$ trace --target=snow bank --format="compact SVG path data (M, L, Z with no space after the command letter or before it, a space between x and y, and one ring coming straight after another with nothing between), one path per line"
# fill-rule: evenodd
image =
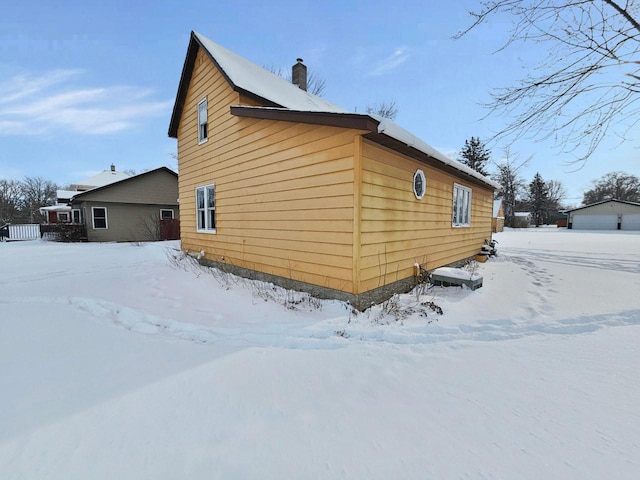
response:
M180 259L176 241L136 246L125 244L57 244L38 241L0 244L0 366L0 470L3 478L18 479L159 479L406 478L549 478L632 479L640 469L640 386L638 378L640 331L640 234L529 229L499 233L500 256L477 266L485 285L479 290L440 287L415 291L358 315L341 302L321 302L321 308L291 310L261 294L268 285L253 286L239 279L218 277ZM443 308L441 316L430 305Z

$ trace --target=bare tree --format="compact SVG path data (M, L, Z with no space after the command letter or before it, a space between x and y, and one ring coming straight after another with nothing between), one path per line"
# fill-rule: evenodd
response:
M505 226L514 227L515 212L516 206L524 192L525 186L525 182L520 173L521 169L527 165L530 158L521 162L517 155L512 156L508 147L504 153L504 158L501 162L496 164L497 168L497 172L491 175L492 179L499 183L502 188L496 195L496 199L502 199L505 217Z
M557 180L546 180L547 194L547 203L546 208L547 214L547 218L551 220L557 218L559 212L563 207L563 201L566 196L566 191L564 186L561 181Z
M366 108L366 112L369 114L375 114L387 119L394 120L398 113L398 108L395 100L383 100L383 101L374 103L373 105L368 105Z
M19 206L21 198L21 186L19 182L14 180L6 180L2 179L0 182L0 226L5 224L14 222L19 217Z
M584 193L583 201L583 205L587 205L605 200L612 199L635 202L640 203L640 179L636 176L627 174L623 172L610 172L600 179L592 181L594 187Z
M317 96L323 96L325 92L326 88L326 80L318 74L316 70L309 69L307 77L307 91Z
M326 80L318 74L315 70L308 68L307 71L307 87L306 91L320 97L325 93L326 87ZM270 66L263 66L264 69L290 82L292 82L291 72L286 70L281 67L276 67L272 65Z
M39 219L39 208L45 206L55 204L57 197L57 184L39 177L25 177L21 184L21 194L23 215L28 218L29 222L34 223L35 219Z
M616 133L623 142L627 133L640 119L637 103L640 91L640 45L639 0L494 0L481 2L481 10L471 13L474 19L470 27L458 34L458 39L496 15L507 14L513 18L513 27L501 50L520 42L532 41L548 47L548 57L515 86L494 90L491 101L487 105L490 114L506 114L512 118L511 122L496 134L494 139L515 139L525 137L540 139L551 138L566 151L574 154L577 161L584 161L595 151L607 134Z

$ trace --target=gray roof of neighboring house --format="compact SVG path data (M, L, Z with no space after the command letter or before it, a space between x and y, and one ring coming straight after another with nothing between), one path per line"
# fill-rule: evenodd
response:
M441 153L419 138L389 119L370 114L359 114L348 111L306 91L234 53L196 32L192 32L169 129L169 136L176 138L178 126L198 49L203 48L225 77L234 90L259 100L267 107L239 106L235 111L247 116L256 116L260 118L280 118L284 116L293 121L308 121L312 117L311 123L345 126L349 122L357 121L372 132L371 138L380 143L400 151L413 151L425 155L448 168L462 173L495 189L502 188L499 184L457 161Z
M130 181L138 179L143 176L151 174L163 170L177 177L178 175L177 173L166 167L160 167L155 169L132 176L127 176L127 177L110 183L105 185L81 192L77 192L71 199L73 204L79 197L81 197L93 194L101 190L114 186L115 184L119 184Z
M100 187L119 181L123 180L131 176L125 173L109 170L104 170L104 171L87 179L80 182L75 183L71 184L72 186L83 187Z

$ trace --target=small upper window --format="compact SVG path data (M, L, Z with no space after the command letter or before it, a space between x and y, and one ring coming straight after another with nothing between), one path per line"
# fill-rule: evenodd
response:
M471 210L471 189L454 183L453 202L452 225L455 227L466 227L470 226Z
M160 218L163 220L170 220L174 218L174 213L173 209L161 209L160 212Z
M208 137L208 127L207 104L207 100L206 98L198 103L198 139L199 143L203 143L207 141Z
M423 198L426 191L426 179L423 171L419 169L415 173L413 179L413 191L417 199L420 200Z

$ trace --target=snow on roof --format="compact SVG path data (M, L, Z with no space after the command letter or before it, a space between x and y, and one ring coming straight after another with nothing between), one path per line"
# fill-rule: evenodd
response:
M290 110L313 112L340 113L352 113L302 89L278 76L264 69L210 40L197 32L192 32L197 40L209 53L214 59L227 77L235 86L247 91ZM389 119L371 114L367 116L379 121L378 132L402 142L406 145L416 149L445 164L469 175L497 189L501 189L500 185L459 162L443 154L419 138Z
M578 207L571 209L561 211L564 213L572 212L583 209L611 202L624 204L636 206L640 206L640 203L633 202L629 201L613 199L607 199L600 201Z
M131 177L126 173L109 170L104 170L104 171L81 182L75 183L70 186L75 187L90 187L92 188L104 186Z
M64 190L60 189L59 191L58 189L56 195L58 199L69 199L74 195L78 192L77 191L71 190Z
M216 61L233 84L242 89L266 99L281 106L296 110L347 113L344 109L304 90L227 49L196 32L193 32L197 39Z
M51 205L53 206L49 206L41 207L39 209L40 213L44 214L45 213L49 211L64 212L66 212L71 211L71 207L67 205Z
M397 140L402 142L408 146L416 149L445 164L482 181L496 189L501 189L500 185L467 166L443 154L419 138L389 119L381 117L377 115L370 114L370 116L379 121L378 133L384 134Z
M74 195L71 200L74 204L78 198L93 193L97 190L105 189L105 187L109 187L113 184L120 182L128 181L132 181L137 178L145 176L150 175L156 174L158 172L165 171L169 173L177 178L178 174L172 170L167 167L162 166L155 169L146 171L138 174L132 175L122 174L125 176L113 181L107 183L101 186L97 186L93 188L89 189L85 191L74 192Z

